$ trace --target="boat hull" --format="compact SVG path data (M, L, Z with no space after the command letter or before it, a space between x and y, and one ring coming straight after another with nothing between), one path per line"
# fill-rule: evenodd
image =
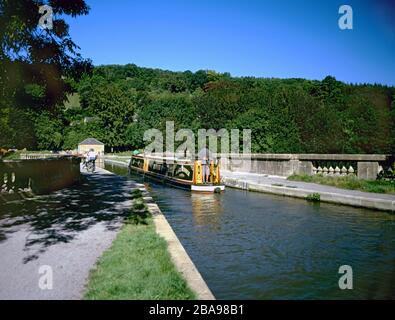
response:
M196 192L215 193L213 192L217 193L221 192L225 190L225 186L223 185L191 185L191 191Z
M224 185L216 184L204 184L198 185L194 184L190 181L179 179L148 171L145 171L137 167L129 166L129 170L136 172L143 175L143 176L159 182L168 184L174 187L192 191L192 192L209 193L217 193L222 192L226 189Z

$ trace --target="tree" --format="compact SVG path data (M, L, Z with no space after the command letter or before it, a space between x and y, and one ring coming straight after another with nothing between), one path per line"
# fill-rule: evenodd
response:
M79 143L84 140L88 138L95 138L101 140L104 134L103 130L100 126L100 124L97 120L91 121L93 122L75 124L72 126L67 127L64 131L64 137L63 150L73 150L77 149Z
M63 138L61 130L62 128L61 120L52 118L48 112L43 112L36 117L35 122L35 132L37 141L37 145L39 149L46 150L59 150L61 147L63 142Z
M54 14L53 29L42 30L38 25L40 19L39 6L44 4L44 1L24 0L3 0L0 4L0 49L2 97L10 99L14 103L13 107L20 107L20 101L25 102L25 107L31 105L26 103L31 95L23 89L28 85L35 84L41 87L43 91L40 107L50 109L64 100L65 96L69 89L63 77L68 74L76 77L90 69L90 61L84 61L77 51L78 47L69 36L69 28L64 19L60 18L60 15L70 15L74 17L83 14L87 14L89 9L83 0L68 1L64 0L51 0L47 2L52 8Z
M16 112L38 112L42 110L49 110L54 117L59 114L61 105L67 95L73 89L66 77L75 77L77 81L82 73L90 71L92 67L90 61L84 60L77 51L78 47L72 40L69 34L69 27L61 16L68 15L74 17L88 13L89 9L84 0L67 1L63 0L51 0L47 1L33 0L1 0L0 5L0 113L10 115ZM51 5L54 16L52 29L42 29L37 25L42 15L39 12L39 7L44 4ZM10 133L14 128L8 126L14 125L12 120L8 115L8 119L4 119L0 128L0 136L3 136L3 145L9 145L15 143L14 139ZM31 125L29 117L21 117L18 122L25 120L21 127L30 128Z
M252 152L261 153L270 152L274 153L295 152L300 152L300 142L298 129L293 116L289 109L289 90L280 87L276 91L257 89L253 89L244 94L242 100L242 104L246 110L242 112L232 121L228 125L229 129L236 128L241 129L251 129L252 137Z
M327 76L321 82L317 83L311 89L311 93L318 98L323 101L331 103L342 103L344 96L343 91L344 93L344 84L335 78L331 76Z
M3 148L13 148L24 149L22 148L34 149L37 147L35 134L34 127L34 123L31 119L31 116L25 111L18 109L12 110L9 108L0 108L0 146Z
M97 126L100 133L98 138L104 143L109 146L117 148L121 148L126 146L125 132L127 127L133 120L135 105L134 101L135 92L131 91L127 92L123 91L116 85L110 84L100 85L93 89L88 100L88 110L89 114L97 119Z
M230 81L221 81L217 82L209 82L206 87L206 92L196 96L194 100L195 109L198 114L198 117L203 128L210 129L212 128L217 130L223 128L225 124L243 110L244 106L240 104L240 100L243 95L238 84Z

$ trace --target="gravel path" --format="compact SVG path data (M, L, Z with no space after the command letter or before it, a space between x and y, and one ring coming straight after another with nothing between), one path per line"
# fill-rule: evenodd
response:
M103 252L110 246L118 231L123 219L128 213L131 203L131 190L136 186L133 182L98 168L95 174L83 174L84 178L80 185L58 191L50 195L4 204L0 208L0 299L81 299L89 271ZM49 280L52 270L52 289L48 289L50 283L46 282L48 288L41 289L44 280Z

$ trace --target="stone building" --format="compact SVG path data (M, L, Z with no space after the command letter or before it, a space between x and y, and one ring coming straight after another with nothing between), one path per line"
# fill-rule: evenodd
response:
M104 151L105 145L101 142L96 139L92 138L88 138L78 144L78 152L79 154L83 154L87 153L90 149L92 149L97 153L99 157L104 155Z

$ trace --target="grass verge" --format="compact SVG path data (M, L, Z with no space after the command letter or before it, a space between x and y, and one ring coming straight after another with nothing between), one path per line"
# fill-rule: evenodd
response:
M134 203L131 214L118 234L111 247L101 257L95 267L91 272L84 297L86 299L103 299L107 300L130 299L162 300L166 299L173 300L196 299L195 295L189 288L185 280L176 269L168 253L166 241L156 233L152 218L137 191L132 196Z
M294 175L287 178L291 181L298 181L315 183L332 186L344 189L357 190L366 192L395 194L395 183L390 181L382 181L378 180L374 181L368 180L361 180L354 176L334 176L336 177L317 175L313 176L303 175Z

